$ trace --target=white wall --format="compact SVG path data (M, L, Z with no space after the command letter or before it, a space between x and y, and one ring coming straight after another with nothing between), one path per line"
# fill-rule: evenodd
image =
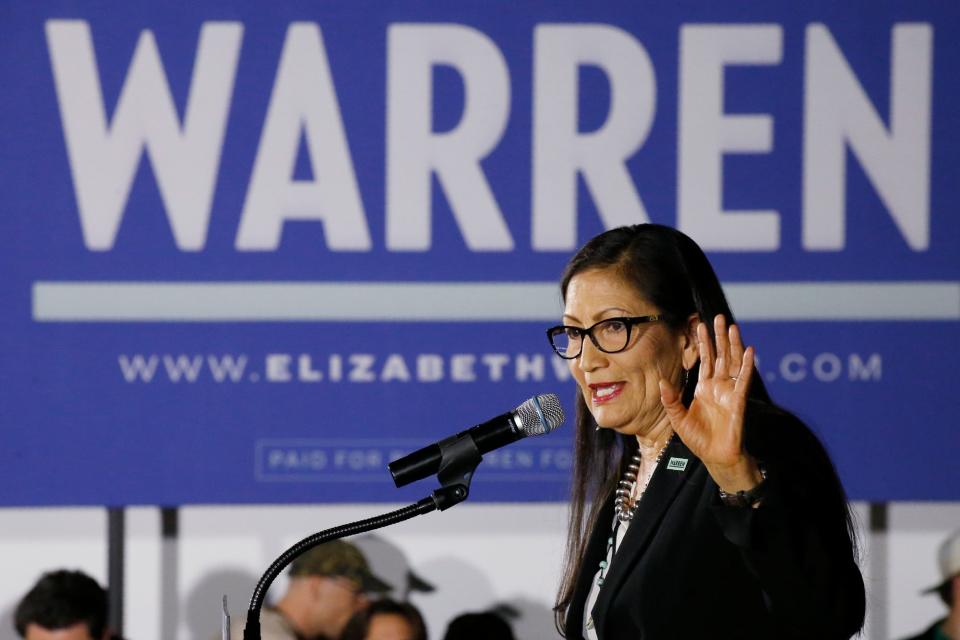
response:
M238 616L246 610L252 589L265 567L286 547L312 532L378 514L400 505L350 505L338 506L186 507L179 511L179 538L175 541L162 539L160 509L142 507L127 510L125 609L125 633L130 640L205 640L219 628L220 597L228 594L231 611ZM440 638L448 620L455 614L509 601L525 615L515 625L520 640L555 638L550 609L559 574L566 506L562 504L464 504L443 513L434 513L355 540L370 554L376 571L397 584L408 567L438 588L434 593L413 593L411 600L424 611L433 638ZM863 565L870 603L867 640L895 639L923 628L944 610L936 596L923 596L918 592L938 581L935 554L938 544L950 531L960 527L960 503L899 503L890 505L887 533L871 535L866 504L855 505L863 538ZM43 571L61 567L80 568L104 583L106 579L106 510L92 509L0 509L0 560L5 570L0 585L0 640L15 637L10 620L15 603ZM275 595L284 591L283 577L268 592Z

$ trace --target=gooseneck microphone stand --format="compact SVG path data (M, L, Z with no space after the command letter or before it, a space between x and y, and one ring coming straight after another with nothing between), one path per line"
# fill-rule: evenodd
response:
M345 537L386 527L437 510L443 511L467 499L473 474L482 459L480 452L472 437L465 433L440 442L441 462L437 476L442 486L430 495L411 505L382 515L324 530L306 537L289 548L274 561L259 580L253 593L248 610L243 640L260 640L260 614L267 590L288 564L301 554L321 544Z

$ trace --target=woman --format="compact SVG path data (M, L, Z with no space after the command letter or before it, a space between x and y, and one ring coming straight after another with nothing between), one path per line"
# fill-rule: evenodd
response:
M372 602L367 608L353 616L347 624L339 640L427 640L427 630L423 619L417 608L409 603L385 599Z
M449 622L442 640L516 640L511 627L502 615L494 611L486 611L484 612L472 612L459 615Z
M862 628L865 604L863 583L856 561L855 536L844 491L825 449L806 426L771 401L755 368L753 347L745 348L715 273L700 248L686 235L665 226L646 224L609 230L588 242L570 261L560 282L565 304L563 324L547 331L555 351L567 360L578 385L576 450L566 563L555 609L558 627L568 639L616 639L735 638L823 640L850 637Z

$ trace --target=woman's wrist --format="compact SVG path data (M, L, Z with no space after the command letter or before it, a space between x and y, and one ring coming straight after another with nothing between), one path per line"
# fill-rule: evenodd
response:
M763 481L764 477L760 464L751 456L744 454L736 463L726 465L706 464L709 473L722 492L729 494L735 494L741 491L750 491L755 488Z

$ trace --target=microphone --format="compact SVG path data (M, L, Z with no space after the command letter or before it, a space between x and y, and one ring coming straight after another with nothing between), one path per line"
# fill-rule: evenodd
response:
M565 417L558 397L554 394L545 394L532 397L513 410L505 413L453 436L449 440L468 435L472 438L479 452L483 454L529 436L541 435L552 431L564 421ZM442 455L439 442L427 446L389 464L388 467L395 483L398 488L439 472Z

